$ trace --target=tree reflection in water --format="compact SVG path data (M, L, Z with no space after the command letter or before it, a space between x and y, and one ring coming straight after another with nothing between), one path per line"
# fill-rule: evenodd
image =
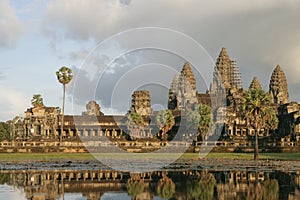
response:
M197 171L196 176L192 176L187 179L186 188L187 186L187 193L188 199L193 199L210 200L213 198L214 192L214 188L216 184L216 182L215 178L212 173L208 173L205 171L201 171L203 172L198 172Z
M104 171L94 170L66 170L34 171L17 170L15 171L0 171L0 185L9 185L23 192L24 199L35 199L44 195L43 199L61 199L64 195L79 195L78 198L83 197L89 199L100 199L108 194L117 194L122 196L121 198L128 198L128 195L134 200L169 199L184 199L188 200L199 199L205 200L216 199L229 200L233 199L238 200L273 200L282 199L286 200L293 199L300 199L300 172L268 172L234 171L199 171L195 170L189 171L166 171L142 173L132 173L120 172L108 170Z
M278 181L273 179L274 180L266 180L264 183L264 194L263 199L266 200L277 200L279 196L279 186Z
M140 200L144 199L144 195L146 194L143 194L145 187L145 183L143 179L141 179L140 175L135 173L133 173L129 175L131 177L127 182L126 186L128 194L129 195L130 195L132 200Z
M168 199L172 197L175 192L175 184L172 179L169 178L166 174L167 173L163 173L163 176L159 181L156 188L157 195L163 199Z

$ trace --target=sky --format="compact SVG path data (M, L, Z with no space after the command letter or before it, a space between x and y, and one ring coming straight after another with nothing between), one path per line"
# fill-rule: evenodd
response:
M300 0L255 0L251 1L231 0L227 1L171 0L71 0L0 0L0 121L6 121L18 115L24 115L24 111L31 106L30 101L34 94L41 93L46 106L60 106L62 99L62 87L56 79L55 72L62 66L67 66L73 69L74 79L67 87L66 114L77 114L84 111L86 102L94 98L99 102L103 112L109 114L122 113L130 108L130 94L136 89L148 89L152 91L152 105L159 110L166 105L168 89L174 75L178 73L186 60L191 62L196 75L198 92L203 92L208 88L214 64L222 47L226 47L230 57L236 60L241 73L244 88L248 88L253 76L257 76L267 92L271 75L277 64L281 66L287 77L291 101L300 102L300 58Z

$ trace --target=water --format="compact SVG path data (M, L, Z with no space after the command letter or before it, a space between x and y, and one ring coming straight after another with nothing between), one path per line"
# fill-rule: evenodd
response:
M161 199L212 199L229 200L233 199L242 200L260 199L269 200L281 199L286 200L300 199L300 171L295 171L291 172L285 171L260 171L234 170L220 171L198 170L178 170L174 171L170 170L138 173L121 172L110 170L86 170L82 169L78 170L53 170L2 170L0 173L0 199L10 200L29 199L35 200L54 199L76 200L95 199L102 199L106 200L113 199L119 200L134 199L152 199L156 200Z

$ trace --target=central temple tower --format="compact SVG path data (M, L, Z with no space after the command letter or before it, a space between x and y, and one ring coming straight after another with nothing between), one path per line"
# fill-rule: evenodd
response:
M211 87L212 92L213 91L218 91L218 89L223 88L227 91L233 88L240 89L242 88L241 75L239 71L239 69L236 63L236 61L230 59L230 58L225 48L222 48L217 60L213 76L213 83Z

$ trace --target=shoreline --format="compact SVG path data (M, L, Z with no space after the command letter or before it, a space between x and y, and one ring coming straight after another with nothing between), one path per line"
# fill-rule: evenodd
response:
M299 154L292 155L286 153L268 154L264 153L260 154L261 159L257 161L252 160L253 154L243 154L239 153L233 154L214 153L208 154L208 156L200 159L196 153L192 154L191 153L182 155L179 159L173 160L179 154L159 154L153 159L152 157L146 158L137 154L134 156L125 156L118 154L101 154L102 157L98 157L98 160L88 153L80 154L62 153L60 154L0 154L0 170L5 171L9 170L13 171L18 170L76 170L80 169L85 170L115 170L112 168L107 166L107 162L100 163L101 159L109 159L110 162L114 164L118 163L123 167L124 171L131 170L132 162L135 162L141 165L141 169L143 172L143 166L149 167L154 166L158 163L162 163L165 161L170 164L161 167L160 170L171 170L175 171L182 170L196 170L229 171L284 171L295 172L300 171L300 159ZM139 169L138 166L134 169Z

